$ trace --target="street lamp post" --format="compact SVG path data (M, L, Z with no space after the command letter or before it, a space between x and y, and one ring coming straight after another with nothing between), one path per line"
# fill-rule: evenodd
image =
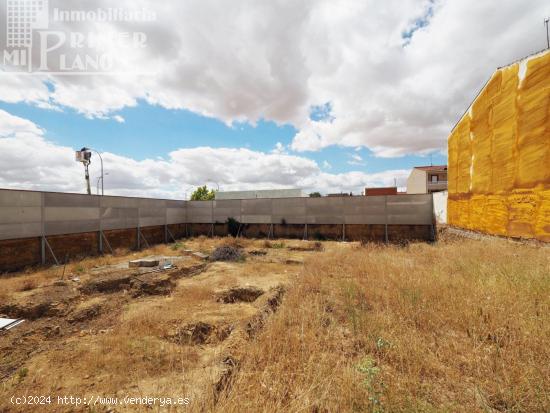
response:
M96 150L92 148L88 148L86 147L81 150L86 151L93 151L98 154L99 158L100 158L101 170L101 178L100 176L101 182L101 194L103 197L104 193L104 181L103 162L102 157L99 151Z
M99 184L100 180L101 180L103 184L103 176L99 176L101 177L98 177L96 187L96 194L99 195ZM109 175L108 171L107 173L106 171L105 176ZM103 188L102 186L102 190L103 192Z

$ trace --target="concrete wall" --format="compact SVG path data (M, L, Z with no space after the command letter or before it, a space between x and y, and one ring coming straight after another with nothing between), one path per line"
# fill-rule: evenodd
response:
M448 191L441 191L433 193L434 211L437 223L443 224L447 223L447 211Z
M63 261L69 257L98 254L119 248L138 248L186 236L201 235L228 235L227 219L232 217L241 223L243 236L291 237L323 239L375 239L379 240L420 239L433 240L433 211L431 195L411 195L304 198L197 201L182 201L27 191L0 190L0 272L43 262Z
M229 217L246 224L359 224L432 225L432 195L410 195L303 198L197 201L184 201L56 193L8 190L0 190L0 240L133 228L139 228L188 223L206 224L225 223Z
M290 188L288 189L260 190L238 191L220 191L216 192L215 197L216 200L222 200L229 199L233 200L244 199L255 199L260 198L264 199L281 198L300 197L304 196L303 190L294 188Z
M96 232L106 230L146 227L182 223L186 222L186 201L179 201L136 198L87 195L62 193L7 190L0 190L0 240L13 239L74 233Z
M419 169L413 168L407 180L407 194L427 194L427 173L424 171Z
M431 225L433 220L432 199L431 195L411 195L338 197L235 200L191 201L187 203L187 223L224 223L230 217L244 224L372 224L413 225Z
M492 234L523 238L535 238L542 241L550 242L550 52L546 51L496 71L452 132L448 140L449 180L448 221L450 225Z

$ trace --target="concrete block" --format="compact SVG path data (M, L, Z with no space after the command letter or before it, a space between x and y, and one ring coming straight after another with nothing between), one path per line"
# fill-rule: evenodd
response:
M191 255L193 256L203 260L207 260L209 257L209 255L199 252L195 252Z
M159 266L160 261L157 259L139 259L135 260L129 261L129 266L130 268L141 267L155 267Z

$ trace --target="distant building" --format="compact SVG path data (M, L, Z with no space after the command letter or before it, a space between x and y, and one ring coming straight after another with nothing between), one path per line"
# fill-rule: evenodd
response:
M397 187L378 187L374 188L365 188L365 196L375 196L392 195L396 195L398 194Z
M302 197L306 196L301 189L289 188L291 189L256 190L240 191L220 191L216 192L215 197L216 200L243 199L271 198L285 198Z
M423 194L443 191L447 191L447 165L440 165L438 166L424 166L414 167L407 180L407 194Z
M354 195L350 192L351 193L347 193L341 192L343 193L330 193L325 196L330 197L345 197L352 196Z

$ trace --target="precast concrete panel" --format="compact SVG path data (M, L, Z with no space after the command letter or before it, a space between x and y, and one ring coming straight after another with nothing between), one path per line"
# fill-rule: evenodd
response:
M0 190L0 207L12 207L25 206L34 207L32 206L40 207L41 205L42 194L39 192L17 191L15 190Z
M141 209L154 208L165 208L166 206L166 200L150 199L142 198L138 198L138 202L139 206Z
M212 201L189 201L187 205L187 219L189 223L213 223L212 217L213 207Z
M340 224L344 223L343 211L344 203L344 197L326 197L324 198L308 198L304 199L306 206L306 220L303 222L310 224Z
M44 218L45 222L62 221L98 220L100 215L100 208L94 207L45 207L44 210Z
M99 231L100 227L99 223L100 223L99 219L97 220L90 220L68 221L62 221L44 222L44 232L46 236L51 235L71 234L76 233L90 232Z
M245 223L262 224L272 224L272 199L252 199L250 200L241 200L241 222Z
M240 222L241 218L241 200L214 200L213 203L214 212L213 219L214 222L222 223L226 222L228 218L233 218Z
M135 228L138 226L138 208L121 208L109 207L107 208L101 208L101 226L103 230Z
M272 208L273 214L272 219L272 223L277 224L283 223L294 224L304 224L306 221L306 198L288 198L284 199L272 199Z
M166 212L167 218L167 224L178 224L185 223L186 221L186 208L184 207L179 207L175 208L167 208Z
M100 196L90 195L75 194L55 193L49 193L45 192L44 195L44 207L99 207L99 203L101 198Z
M0 240L17 239L22 238L37 237L42 235L42 222L35 222L33 223L22 223L0 224Z
M139 210L139 216L142 217L165 217L166 212L166 208L162 207L140 207Z
M140 217L139 221L140 227L157 226L164 225L165 223L165 218L164 216L160 217L154 216L150 216L152 217Z
M226 222L230 216L243 223L270 224L343 224L412 224L431 225L433 216L431 195L323 198L294 198L204 201L182 201L116 197L102 197L74 194L46 193L20 191L0 190L0 239L15 239L42 235L42 225L45 235L78 233L102 230L157 226L166 224ZM41 206L42 197L45 205Z
M140 204L145 206L140 206L139 211L139 221L140 227L152 226L163 225L166 223L166 208L161 205L164 205L164 201L158 202L142 202L145 201L150 201L141 199Z
M41 222L41 207L32 207L18 206L16 207L0 207L0 224L22 223Z
M387 199L387 223L390 224L415 225L431 225L433 222L432 194L422 194L424 195L390 196Z
M186 204L186 201L174 200L165 200L165 206L168 208L185 208Z
M100 198L100 206L106 208L110 207L117 208L138 208L140 203L138 198L115 197L113 196L105 196Z
M346 224L364 224L377 225L386 223L386 208L385 204L386 200L386 196L367 196L363 197L350 197L345 200L343 209L344 211L344 219Z

